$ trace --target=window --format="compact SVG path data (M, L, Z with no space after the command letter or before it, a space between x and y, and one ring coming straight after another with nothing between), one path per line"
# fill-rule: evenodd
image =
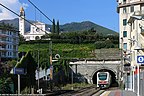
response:
M132 29L135 29L135 24L133 20L132 25Z
M123 31L123 37L127 37L127 31Z
M9 57L9 52L7 53L8 55Z
M126 50L127 48L127 43L124 43L123 45L123 49Z
M105 73L100 73L99 75L98 73L99 80L106 80L107 78L107 74Z
M9 52L9 56L13 55L11 54L13 53Z
M130 12L134 12L134 6L131 6L130 8Z
M123 26L126 26L127 22L127 19L123 19Z
M144 10L144 5L141 5L141 12L143 12Z
M123 13L127 13L127 10L125 6L123 9Z
M9 49L9 45L7 45L8 50Z
M126 3L126 0L123 0L123 3Z

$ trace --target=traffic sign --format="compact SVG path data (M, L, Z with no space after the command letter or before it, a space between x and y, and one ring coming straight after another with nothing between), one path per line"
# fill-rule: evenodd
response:
M24 74L24 68L14 68L14 74Z
M140 64L144 63L144 56L137 56L137 63L142 63Z

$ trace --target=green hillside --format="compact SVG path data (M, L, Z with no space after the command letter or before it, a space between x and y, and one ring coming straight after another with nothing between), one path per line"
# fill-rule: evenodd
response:
M88 21L83 21L85 22L79 22L81 23L77 22L69 23L62 25L61 26L62 31L66 32L79 31L89 30L93 28L95 30L96 30L97 33L103 33L101 34L106 35L111 34L118 35L118 33L114 31L104 27L96 24L92 22Z

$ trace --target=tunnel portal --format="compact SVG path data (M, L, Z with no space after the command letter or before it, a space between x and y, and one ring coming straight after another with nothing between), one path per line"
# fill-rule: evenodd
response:
M113 71L106 69L101 69L97 71L96 71L94 75L93 76L92 81L93 79L93 84L97 84L97 73L100 72L109 72L111 76L111 81L112 79L111 84L110 86L113 87L118 87L118 83L116 79L116 75Z

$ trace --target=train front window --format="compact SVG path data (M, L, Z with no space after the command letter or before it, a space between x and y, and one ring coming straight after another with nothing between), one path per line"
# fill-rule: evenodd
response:
M106 80L107 78L107 74L103 73L104 74L99 74L98 76L100 81L101 80Z

